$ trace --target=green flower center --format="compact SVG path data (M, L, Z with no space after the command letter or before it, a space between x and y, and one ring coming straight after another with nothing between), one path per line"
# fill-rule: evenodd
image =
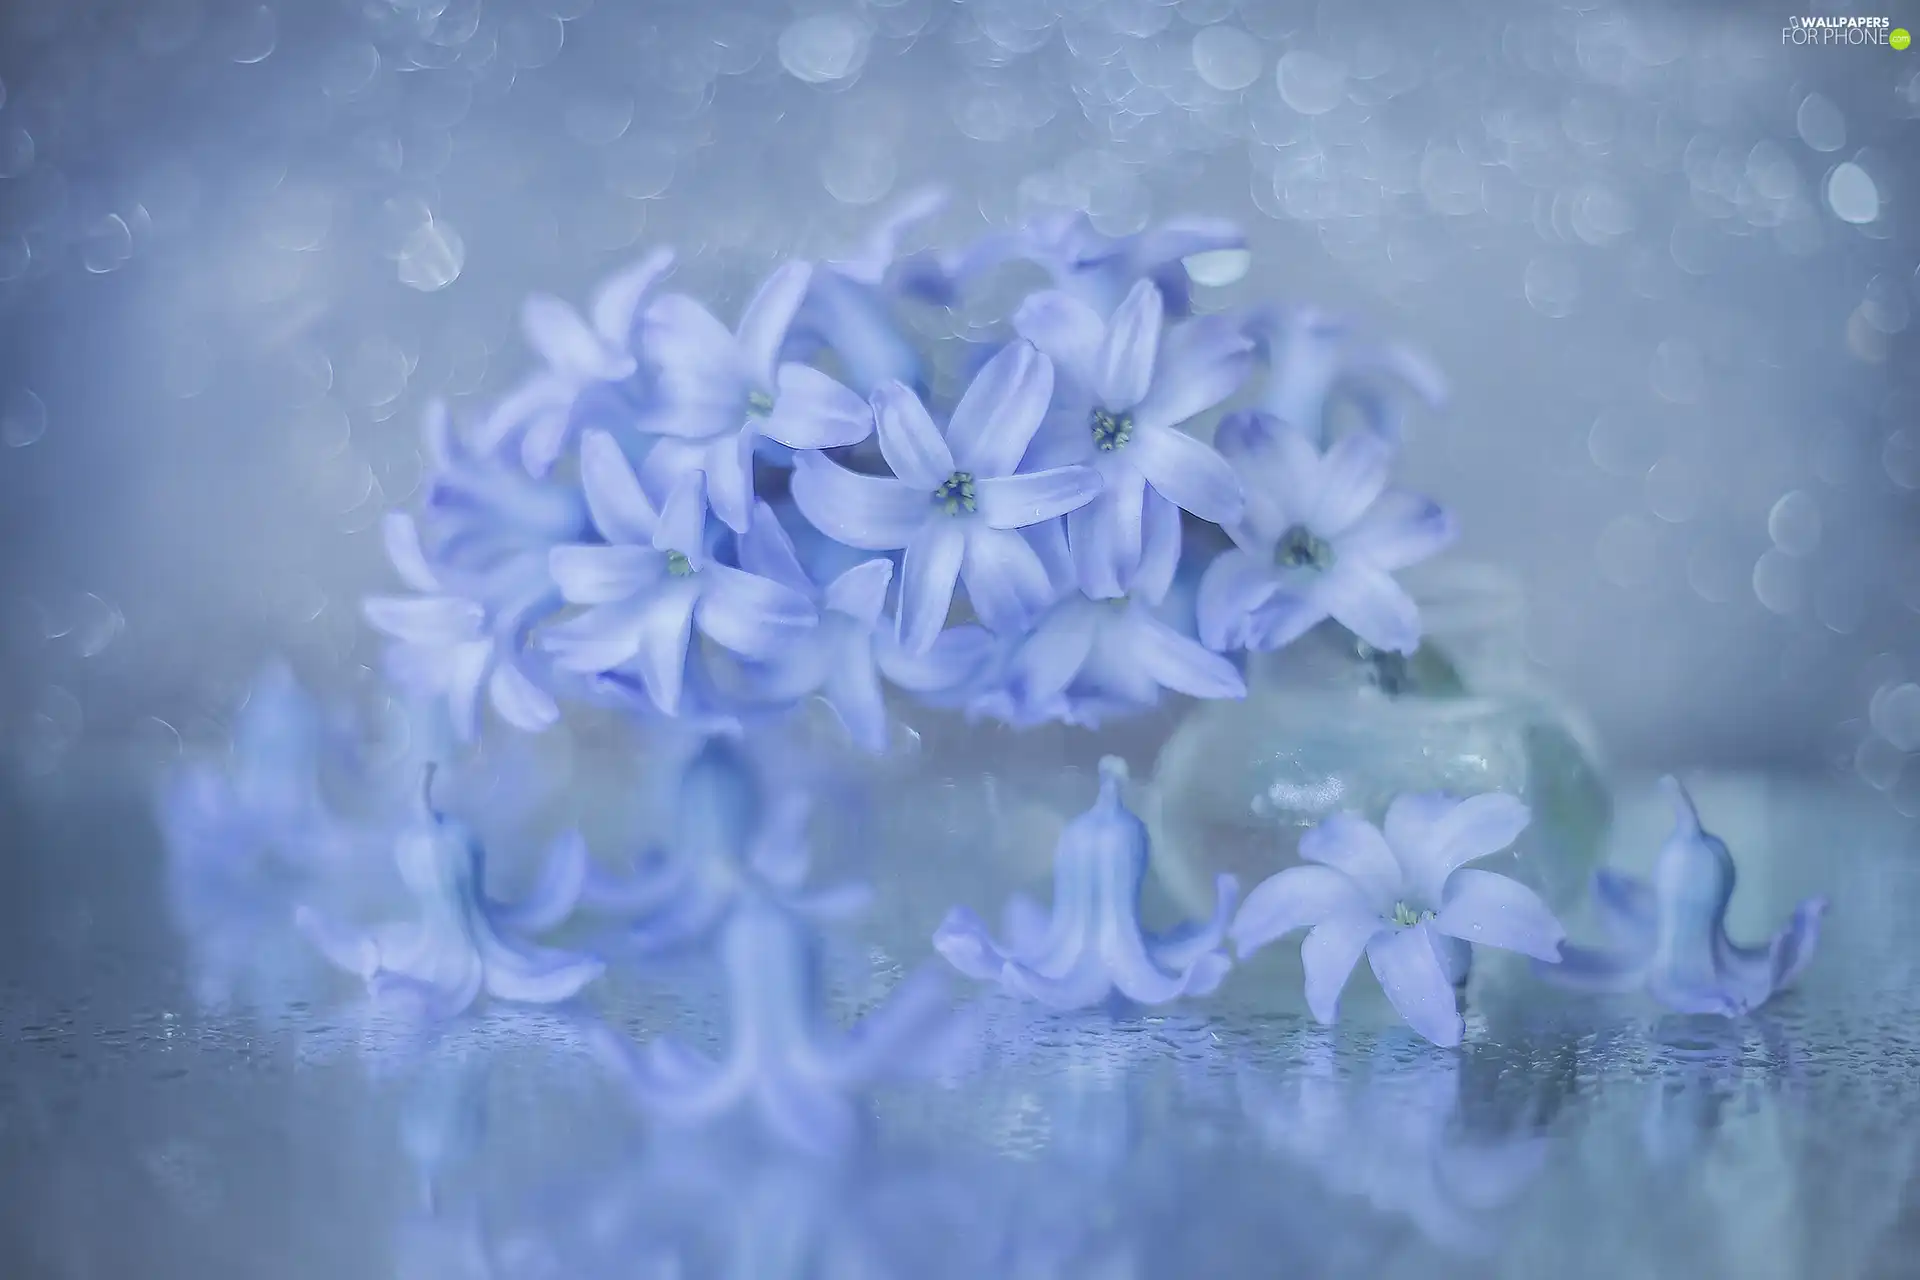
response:
M1417 911L1403 901L1395 902L1391 918L1392 924L1402 927L1410 927L1434 918L1436 914L1432 911Z
M747 397L747 408L750 416L763 418L771 414L775 406L774 398L766 392L756 390L749 393Z
M1129 443L1133 430L1132 416L1124 413L1116 414L1104 409L1094 409L1090 424L1092 437L1097 448L1106 452L1117 451Z
M688 577L696 572L696 568L685 554L678 551L668 551L666 559L667 572L673 577Z
M1282 568L1324 570L1332 567L1336 559L1336 553L1331 543L1315 534L1304 525L1294 525L1281 537L1274 554L1275 565Z
M956 471L933 492L932 503L951 516L974 513L977 505L974 475L968 472Z

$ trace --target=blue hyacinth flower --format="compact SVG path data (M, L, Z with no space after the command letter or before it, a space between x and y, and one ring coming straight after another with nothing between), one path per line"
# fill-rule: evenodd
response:
M967 706L969 716L994 718L1020 729L1056 721L1090 728L1153 708L1165 690L1205 699L1245 697L1245 680L1231 662L1166 623L1158 608L1170 590L1180 551L1179 514L1169 503L1150 504L1141 560L1124 584L1128 593L1116 599L1093 599L1081 590L1068 548L1065 522L1054 520L1029 531L1030 542L1046 566L1058 598L1029 631L1004 640L996 669L975 689Z
M1395 448L1383 437L1368 430L1352 430L1322 452L1301 428L1258 411L1230 415L1220 426L1215 443L1247 480L1248 499L1243 519L1225 526L1236 546L1215 556L1201 579L1196 602L1199 636L1211 649L1282 649L1330 617L1376 650L1409 653L1418 648L1422 634L1418 607L1392 575L1442 551L1458 536L1454 516L1431 500L1386 485Z
M1127 774L1124 762L1110 756L1100 763L1101 787L1095 806L1066 825L1055 852L1052 913L1018 894L1006 906L1003 938L995 939L975 913L964 907L953 908L934 935L934 946L958 971L1060 1009L1082 1008L1119 996L1145 1006L1213 992L1231 965L1222 948L1238 887L1232 875L1218 876L1214 917L1163 935L1145 934L1139 918L1139 895L1148 867L1148 837L1144 824L1123 804L1119 789Z
M540 640L561 669L589 676L625 673L637 676L660 711L673 716L679 709L694 629L725 649L751 657L768 657L791 645L818 623L809 601L781 584L717 561L711 554L702 473L690 472L657 510L611 434L592 429L583 436L580 462L581 482L594 525L605 541L558 546L548 554L551 577L568 603L586 607L584 612L548 629Z
M1326 446L1332 426L1332 411L1342 403L1353 405L1369 429L1398 444L1407 394L1434 410L1444 405L1448 389L1441 373L1426 357L1406 347L1366 339L1348 322L1311 307L1267 307L1253 308L1242 317L1241 328L1256 345L1269 372L1258 398L1257 409L1302 431L1317 448Z
M1098 473L1079 464L1030 470L1021 463L1053 395L1053 365L1025 341L1010 344L975 377L941 429L916 394L902 384L884 384L873 396L880 448L892 476L860 475L815 452L798 455L792 485L794 501L810 523L840 543L869 550L905 550L897 624L900 642L912 654L926 654L943 629L959 584L980 620L996 632L1021 631L1053 596L1044 567L1018 530L1085 506L1100 491Z
M1152 506L1171 505L1223 526L1239 519L1245 501L1233 466L1213 448L1181 429L1181 424L1220 404L1238 389L1252 367L1252 344L1229 319L1213 315L1166 327L1164 296L1150 279L1137 283L1110 316L1061 290L1031 295L1014 315L1014 329L1052 359L1060 373L1054 406L1035 441L1033 466L1085 465L1097 470L1103 483L1098 498L1068 515L1068 538L1083 590L1095 598L1119 597L1142 555L1143 527Z
M1642 880L1604 869L1595 873L1593 893L1613 945L1603 949L1566 947L1559 964L1536 967L1540 976L1558 986L1596 993L1645 991L1665 1007L1681 1013L1739 1016L1758 1008L1797 979L1813 958L1827 901L1820 896L1800 903L1788 925L1763 946L1743 946L1730 940L1724 927L1738 873L1726 843L1703 829L1691 797L1680 782L1669 775L1660 781L1675 811L1675 826L1659 852L1650 880Z
M605 970L599 959L532 945L525 937L554 928L572 913L587 878L583 847L565 843L557 847L565 856L548 862L533 892L517 904L500 903L485 893L485 853L473 834L435 809L430 794L433 769L426 771L413 824L396 841L395 856L402 880L418 908L418 918L363 931L304 905L295 912L296 924L334 965L366 980L375 992L397 991L417 996L435 1017L450 1017L468 1008L483 991L499 1000L551 1004L568 999Z
M763 662L743 665L742 681L754 699L786 705L817 694L830 706L857 747L877 755L887 748L889 733L882 678L912 693L935 694L961 686L981 670L990 657L992 638L979 627L962 626L943 629L924 653L915 654L896 642L891 627L881 626L894 567L888 558L867 559L843 571L821 588L807 572L772 507L761 502L738 548L742 568L788 587L811 601L819 613L820 624Z
M489 453L517 440L522 465L534 477L546 476L563 454L581 423L622 407L632 413L645 403L636 383L639 366L634 344L641 308L652 288L673 266L673 252L661 248L603 282L595 291L586 316L552 295L535 294L522 305L521 328L528 343L542 358L542 368L496 404L476 433L476 446Z
M649 403L637 424L641 431L658 437L641 463L650 492L664 496L691 473L705 476L704 493L715 515L736 533L746 529L753 501L752 464L756 442L763 438L794 449L822 449L856 444L873 433L872 415L865 400L817 368L780 359L787 335L814 273L809 263L789 263L775 271L748 302L736 331L730 331L694 298L673 293L650 304L641 326L641 353L652 379Z

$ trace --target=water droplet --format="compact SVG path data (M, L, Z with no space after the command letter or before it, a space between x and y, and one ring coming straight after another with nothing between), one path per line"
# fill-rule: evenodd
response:
M1868 284L1859 312L1863 319L1881 333L1891 335L1903 332L1911 321L1911 310L1906 291L1895 277L1883 274L1875 277Z
M1751 576L1754 595L1764 607L1777 614L1788 617L1803 607L1805 590L1804 573L1799 562L1779 549L1767 550L1756 562Z
M824 13L801 18L782 31L777 46L780 62L789 74L806 83L823 84L835 82L856 74L864 64L871 36L869 27L851 14Z
M11 448L22 448L36 443L45 433L48 420L46 406L38 394L28 388L18 388L7 395L4 402L0 402L0 442Z
M1739 598L1746 587L1748 575L1743 559L1725 542L1717 538L1710 538L1695 547L1689 554L1686 571L1688 584L1703 600L1718 604L1730 603Z
M521 12L510 14L502 24L499 39L500 52L513 66L522 70L532 70L547 66L560 54L565 42L565 24L559 19L545 14Z
M1801 138L1811 149L1821 152L1837 151L1845 144L1846 134L1845 120L1838 107L1819 93L1810 93L1802 101L1796 114L1796 126Z
M897 176L897 164L890 148L864 140L842 143L827 150L820 160L820 173L823 186L837 201L856 206L871 204L885 196L892 188Z
M575 98L568 105L565 112L565 126L570 135L588 146L606 145L621 137L632 123L634 111L633 99L627 93L616 91L589 91Z
M459 234L445 222L431 220L409 231L402 241L396 260L398 279L403 285L422 292L433 292L445 288L458 278L464 266L465 245Z
M380 68L380 54L373 44L362 42L340 45L322 60L321 69L322 90L329 96L339 100L354 97L372 84Z
M1911 432L1901 429L1889 434L1882 451L1882 464L1889 478L1903 489L1920 489L1920 444Z
M1650 411L1621 407L1604 409L1596 418L1589 432L1587 449L1597 466L1611 474L1628 477L1645 475L1662 454L1663 435L1658 421Z
M23 127L13 126L0 130L0 178L17 177L32 167L37 153L33 137Z
M267 193L260 203L259 215L263 237L275 247L292 252L304 252L319 248L324 243L332 222L333 200L327 191L316 185L283 184Z
M1624 515L1610 522L1602 531L1596 543L1595 554L1602 576L1619 586L1631 588L1643 585L1653 578L1658 563L1658 538L1653 528L1638 515Z
M1282 57L1276 69L1276 81L1280 94L1289 106L1304 115L1320 115L1331 111L1345 100L1346 72L1342 64L1306 50L1293 50Z
M1870 736L1861 742L1855 753L1854 766L1860 777L1877 790L1886 791L1898 780L1904 763L1904 754L1882 738Z
M1668 402L1684 404L1696 402L1704 392L1705 372L1702 357L1697 349L1684 340L1672 339L1661 342L1654 353L1650 374L1651 386L1655 393Z
M1684 458L1669 456L1656 463L1646 475L1645 491L1649 509L1655 516L1668 523L1683 523L1692 519L1698 514L1702 487L1694 466Z
M288 423L287 436L289 445L297 465L308 467L316 466L337 455L348 446L352 433L350 420L345 409L331 398L323 398L297 410Z
M1214 88L1226 92L1235 92L1247 88L1260 78L1265 62L1264 48L1256 38L1234 26L1224 24L1205 27L1194 36L1191 46L1192 61L1202 80Z
M1796 490L1783 495L1772 508L1768 520L1769 534L1778 548L1789 555L1804 556L1811 554L1818 546L1822 530L1821 515L1817 501L1805 492Z
M81 249L83 265L88 272L95 274L106 274L122 266L132 254L133 245L131 232L124 220L118 214L108 214L94 223L83 238Z
M89 593L82 597L76 610L72 633L72 637L76 652L83 658L92 658L105 651L124 630L125 619L118 607L96 595Z
M1835 168L1828 176L1826 184L1827 203L1837 217L1851 224L1862 225L1874 222L1879 216L1880 198L1877 186L1866 170L1851 162L1845 162Z

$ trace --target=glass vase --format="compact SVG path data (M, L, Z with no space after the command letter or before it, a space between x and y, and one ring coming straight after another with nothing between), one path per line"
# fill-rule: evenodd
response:
M1354 809L1377 823L1396 794L1439 790L1463 796L1498 790L1518 796L1532 808L1533 822L1510 850L1474 864L1522 879L1561 913L1579 902L1611 822L1611 800L1590 728L1534 680L1524 650L1524 598L1518 583L1496 568L1451 562L1408 575L1405 584L1420 606L1425 640L1411 656L1374 652L1330 622L1280 652L1251 656L1246 700L1196 706L1164 744L1144 803L1153 842L1154 870L1175 903L1192 912L1211 900L1212 879L1223 870L1238 876L1243 892L1297 861L1299 835L1333 812Z

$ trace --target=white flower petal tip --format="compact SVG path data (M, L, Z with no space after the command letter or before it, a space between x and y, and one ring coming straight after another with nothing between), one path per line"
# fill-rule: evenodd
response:
M1651 877L1647 881L1605 870L1595 873L1593 893L1612 946L1594 948L1565 945L1556 964L1536 964L1538 977L1562 988L1596 994L1643 993L1674 1012L1739 1017L1756 1010L1797 981L1813 958L1829 902L1822 896L1800 902L1785 927L1759 946L1736 944L1726 932L1726 916L1737 881L1737 868L1727 844L1705 829L1689 791L1670 775L1659 782L1674 811L1674 827L1659 851Z
M1139 896L1149 862L1147 830L1120 798L1127 767L1117 756L1100 763L1101 791L1093 807L1069 823L1060 838L1054 861L1054 897L1050 915L1021 898L1008 905L1008 930L996 939L975 914L961 907L950 913L934 936L934 947L957 971L976 980L993 982L1019 996L1065 1011L1119 999L1142 1005L1160 1005L1185 996L1203 996L1215 990L1231 964L1222 948L1238 888L1231 876L1221 877L1214 916L1159 935L1145 932L1139 919Z

